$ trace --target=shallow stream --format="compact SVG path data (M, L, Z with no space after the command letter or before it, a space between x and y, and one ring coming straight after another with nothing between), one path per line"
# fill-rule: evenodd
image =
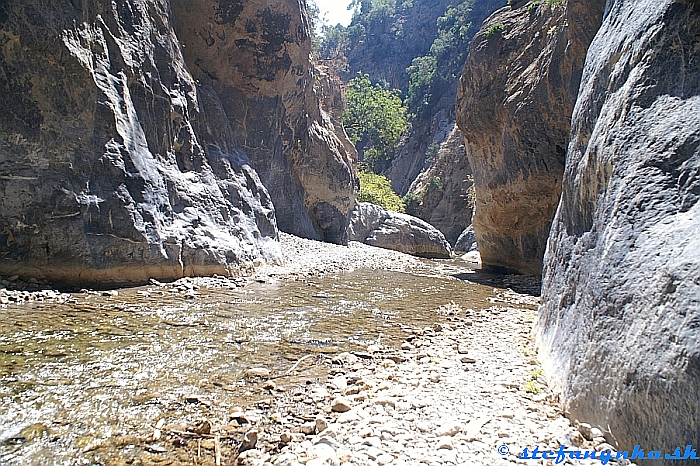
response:
M463 262L432 262L434 273L420 274L364 270L293 281L254 282L243 287L228 289L198 289L195 296L185 297L170 286L153 286L118 290L118 295L76 293L73 304L34 303L0 308L0 464L45 465L101 464L92 452L105 439L150 433L161 419L184 424L204 415L226 421L227 413L239 406L245 409L266 396L281 396L282 389L325 375L323 365L313 362L346 351L364 351L369 344L398 346L410 328L428 326L444 318L434 310L453 301L464 307L488 306L495 288L455 278L457 274L468 277L471 272ZM242 373L252 367L262 367L282 376L302 357L313 354L289 376L275 379L281 390L275 394L248 383ZM123 445L115 445L113 455L119 456Z

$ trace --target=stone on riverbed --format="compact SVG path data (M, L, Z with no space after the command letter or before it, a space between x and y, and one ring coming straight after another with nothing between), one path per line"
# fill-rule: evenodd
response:
M377 205L369 203L357 203L352 213L349 231L349 237L351 241L358 241L369 245L397 251L422 257L435 258L450 258L452 252L449 244L441 232L423 220L405 214L389 211Z
M255 377L264 378L269 378L271 374L269 370L265 368L261 368L257 367L255 368L251 368L246 370L244 375L248 378L257 378Z
M334 399L331 404L332 411L342 413L352 410L352 403L348 400L344 398L340 397Z

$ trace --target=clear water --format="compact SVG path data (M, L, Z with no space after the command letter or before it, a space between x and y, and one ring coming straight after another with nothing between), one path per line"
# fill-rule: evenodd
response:
M119 458L128 453L118 441L111 447L108 441L130 435L148 435L160 419L185 424L203 416L224 419L235 406L245 407L265 395L257 392L242 378L244 369L261 366L281 375L303 356L314 355L312 361L338 352L364 349L368 344L399 345L409 328L424 327L442 319L434 310L453 301L464 307L486 306L495 289L452 277L457 274L471 274L469 269L436 261L433 275L360 270L301 281L258 282L239 289L200 289L195 300L170 291L170 287L147 287L119 290L119 296L75 295L75 304L32 304L0 308L0 464L124 464ZM275 380L282 386L325 375L323 365L305 366L300 374ZM206 405L186 403L194 394L207 400ZM101 444L101 459L96 459L94 446Z

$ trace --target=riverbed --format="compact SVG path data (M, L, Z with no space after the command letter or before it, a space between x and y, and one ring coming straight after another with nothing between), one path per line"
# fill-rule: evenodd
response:
M503 290L467 279L475 275L474 266L458 260L444 261L420 260L396 253L357 246L346 248L334 245L330 255L320 243L295 241L288 262L244 279L185 279L171 285L154 282L147 286L118 290L73 292L69 298L3 305L0 314L0 464L132 464L144 449L173 461L160 446L144 441L166 426L192 426L205 419L213 425L229 425L232 412L244 412L252 419L269 416L264 407L295 394L296 387L326 379L331 358L346 351L366 356L366 347L397 348L411 331L445 321L446 315L435 310L451 303L474 310L486 307ZM267 387L246 377L246 371L255 368L269 370ZM316 248L323 248L326 261Z

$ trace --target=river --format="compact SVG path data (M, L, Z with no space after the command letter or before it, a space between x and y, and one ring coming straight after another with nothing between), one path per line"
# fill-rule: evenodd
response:
M326 365L313 363L346 351L362 352L369 345L398 346L410 328L422 328L446 318L434 310L453 301L464 307L484 307L495 292L494 288L457 278L474 272L460 261L425 261L421 273L404 273L362 269L295 280L268 279L229 289L183 288L156 285L118 290L111 293L75 293L73 302L65 304L33 303L0 307L0 464L72 465L77 464L120 464L133 453L119 441L96 457L94 449L109 439L149 435L161 419L185 425L203 417L225 420L232 409L246 409L267 396L283 396L296 384L326 376ZM289 377L277 377L275 392L250 384L242 375L247 368L262 367L283 376L300 358L310 355Z

